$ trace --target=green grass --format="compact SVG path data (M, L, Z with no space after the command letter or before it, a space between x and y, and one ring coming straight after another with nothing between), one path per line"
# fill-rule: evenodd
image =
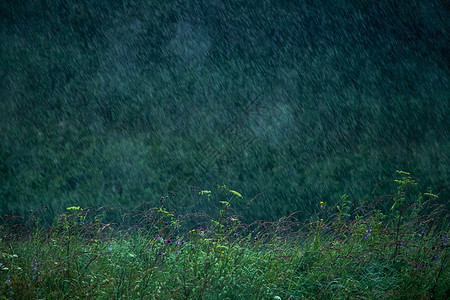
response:
M43 229L39 225L38 212L27 218L2 216L0 252L0 299L420 299L444 299L450 295L449 224L442 206L435 205L437 196L430 191L419 195L411 202L408 191L416 182L405 172L398 172L398 192L383 199L393 207L385 213L376 208L377 200L366 206L354 207L345 195L336 207L327 207L326 203L319 202L314 216L303 222L296 220L295 213L273 222L260 221L245 225L242 217L230 214L232 203L240 194L223 186L219 188L230 197L221 202L223 208L215 217L198 214L178 215L163 208L146 208L148 202L123 215L120 223L106 223L104 211L113 208L89 209L71 207L57 216L52 227ZM209 191L202 191L202 196L209 197ZM128 222L136 225L124 226Z

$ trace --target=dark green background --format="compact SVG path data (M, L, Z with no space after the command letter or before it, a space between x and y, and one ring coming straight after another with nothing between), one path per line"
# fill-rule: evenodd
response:
M262 218L271 220L300 209L302 218L309 216L321 201L333 204L346 192L354 202L373 199L392 190L392 177L397 169L411 171L422 187L431 186L443 202L448 201L450 140L449 73L450 51L449 1L223 1L217 0L189 1L0 1L0 209L1 213L22 214L48 204L47 216L52 216L69 206L94 207L109 205L130 209L147 200L159 206L160 196L171 195L164 203L167 207L180 213L217 211L219 196L200 199L197 192L223 183L245 196L231 205L249 221Z

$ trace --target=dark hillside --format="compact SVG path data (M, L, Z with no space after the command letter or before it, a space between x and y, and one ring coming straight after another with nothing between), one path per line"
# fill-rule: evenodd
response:
M198 199L198 191L224 183L250 197L232 206L249 219L275 219L301 209L300 218L307 218L319 202L336 203L345 192L354 201L372 200L392 189L392 176L397 169L411 171L424 187L431 186L442 202L448 201L450 171L450 120L449 81L450 9L446 1L193 1L44 1L0 1L0 212L12 214L23 214L42 205L49 205L48 217L70 206L94 207L110 205L132 208L145 201L153 201L157 206L161 196L170 195L165 205L182 213L194 211L216 211L218 205Z

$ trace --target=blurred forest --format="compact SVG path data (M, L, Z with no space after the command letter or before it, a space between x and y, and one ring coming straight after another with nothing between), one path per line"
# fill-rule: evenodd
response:
M232 207L248 221L258 219L274 220L296 210L304 219L312 214L320 201L333 204L345 193L355 202L369 201L392 190L392 177L397 169L412 172L422 187L430 186L442 201L448 201L450 181L450 95L449 84L450 44L450 5L448 1L386 1L319 0L247 1L203 0L181 1L67 1L45 0L35 1L9 0L0 2L0 211L4 214L25 214L47 205L49 216L70 206L95 207L107 205L131 209L144 201L159 206L161 196L170 196L163 201L167 208L181 213L217 211L220 195L204 198L199 197L198 191L224 184L242 194L245 198L233 200Z

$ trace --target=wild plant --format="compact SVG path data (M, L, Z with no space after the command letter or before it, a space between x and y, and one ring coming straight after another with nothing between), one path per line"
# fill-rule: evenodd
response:
M299 222L293 213L276 221L257 221L245 225L243 217L233 214L233 205L243 195L223 185L216 191L202 190L199 196L212 201L214 195L221 207L215 216L199 213L180 215L161 204L155 207L153 202L143 203L131 211L120 214L122 223L106 221L108 208L95 209L72 206L56 217L54 227L36 232L32 228L26 231L28 236L11 238L8 231L15 228L7 224L13 220L3 217L0 229L0 298L27 299L194 299L345 299L352 298L375 299L405 298L424 299L444 299L450 295L450 268L448 262L448 215L442 205L432 205L440 198L430 190L416 197L412 193L416 183L409 173L398 171L396 194L382 198L392 201L389 211L367 204L356 206L345 193L334 206L318 201L315 215L304 222ZM29 227L33 222L24 221Z

